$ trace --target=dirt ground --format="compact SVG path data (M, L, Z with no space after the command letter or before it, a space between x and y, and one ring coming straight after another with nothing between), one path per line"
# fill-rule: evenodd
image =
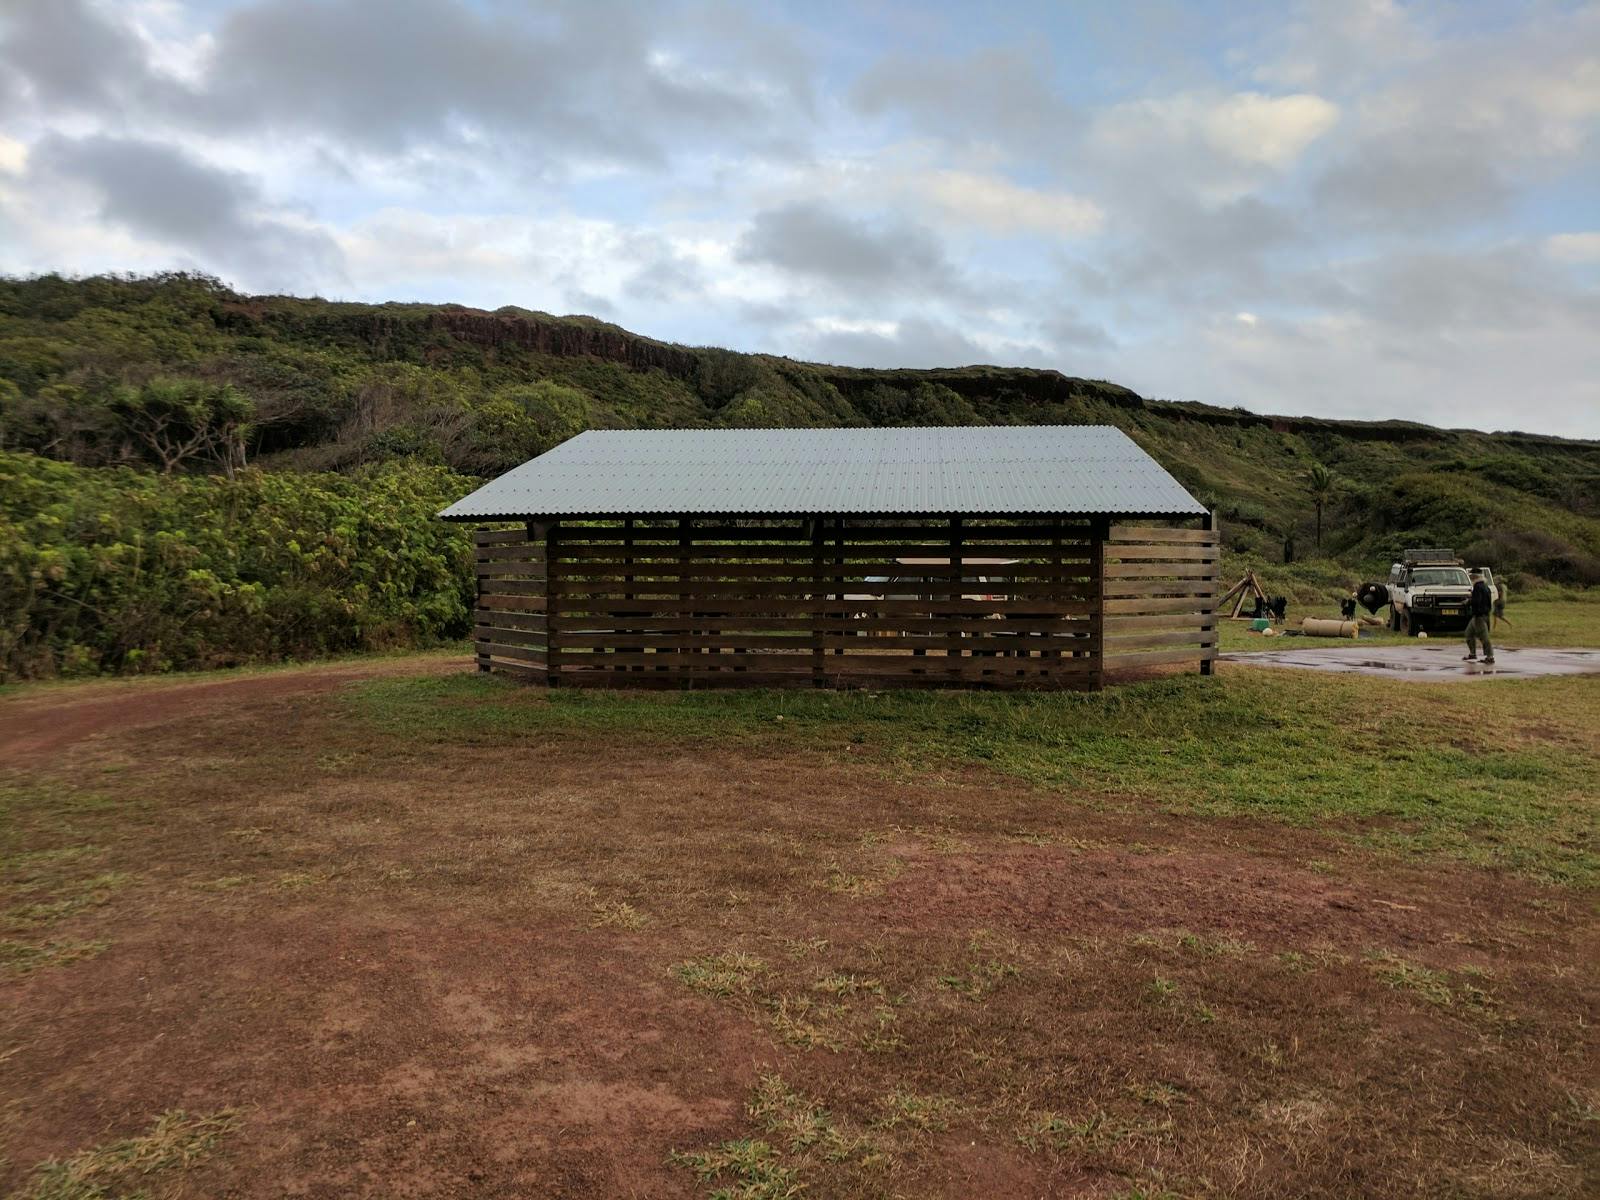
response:
M1063 796L970 772L907 780L841 753L757 756L597 738L549 743L488 731L471 747L403 740L357 719L347 689L371 672L459 671L456 660L419 658L159 686L45 690L0 701L7 958L0 966L0 1192L56 1197L39 1165L140 1135L164 1112L237 1114L230 1132L149 1174L106 1178L176 1196L649 1196L870 1196L1582 1196L1600 1193L1600 933L1591 896L1468 867L1402 865L1315 830L1173 815L1111 797Z

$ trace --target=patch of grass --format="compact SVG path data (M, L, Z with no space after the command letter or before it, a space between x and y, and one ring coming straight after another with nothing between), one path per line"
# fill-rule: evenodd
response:
M1392 988L1411 992L1430 1005L1443 1008L1459 1008L1484 1013L1495 1006L1495 1000L1487 990L1463 978L1468 972L1450 972L1432 969L1384 951L1369 958L1368 965L1378 978Z
M845 973L835 973L818 980L812 985L814 989L835 997L854 997L862 993L869 993L880 997L884 995L884 988L881 980Z
M145 1133L79 1152L63 1160L51 1159L35 1167L25 1188L14 1194L14 1200L134 1200L149 1195L144 1184L159 1173L185 1170L208 1157L222 1137L236 1130L239 1119L233 1109L203 1116L173 1109L159 1117Z
M49 899L43 899L14 906L6 910L3 916L4 921L13 928L25 930L53 923L87 909L101 907L109 902L114 891L125 883L129 877L124 873L108 872L84 879L70 881L53 890Z
M750 996L757 978L767 970L766 964L758 957L742 952L729 952L716 955L700 957L677 964L672 969L672 974L682 983L697 991L720 998Z
M1127 1120L1102 1109L1096 1109L1081 1117L1071 1118L1055 1112L1046 1111L1032 1116L1017 1135L1018 1142L1030 1151L1048 1150L1058 1152L1079 1148L1102 1150L1118 1143L1137 1138L1158 1138L1170 1132L1172 1125L1170 1118L1154 1121Z
M942 974L937 979L941 987L955 992L971 1000L983 1000L1006 980L1014 978L1021 972L1015 964L1007 961L991 960L983 962L970 963L963 969Z
M793 1169L784 1165L778 1152L769 1142L755 1139L727 1140L713 1150L688 1153L673 1151L669 1161L693 1171L701 1181L720 1185L711 1193L712 1200L789 1200L800 1195L804 1187Z
M960 1110L958 1104L949 1097L934 1095L923 1095L903 1089L896 1089L882 1098L880 1105L884 1114L877 1123L880 1128L893 1129L903 1125L922 1132L942 1131L948 1128L950 1119Z
M638 930L649 923L649 917L629 903L621 901L599 901L593 907L593 919L591 923L593 927L615 927L630 930Z
M1156 974L1148 986L1149 994L1158 1001L1168 1000L1176 996L1180 989L1178 984L1173 980L1160 974Z
M769 1022L774 1032L783 1042L802 1050L822 1049L837 1052L845 1048L846 1034L842 1026L850 1011L844 1004L819 1004L805 996L794 997L782 996L769 1001Z
M10 939L0 940L0 971L23 975L42 968L63 966L94 957L110 946L107 941L89 941L69 939L55 940L39 944L26 943Z
M830 944L828 939L820 937L811 937L798 939L784 939L783 944L786 952L789 956L797 958L818 953L828 948Z
M695 1172L703 1182L716 1184L710 1200L789 1200L808 1189L808 1177L823 1165L847 1162L866 1169L883 1165L886 1156L871 1137L842 1126L825 1107L793 1088L778 1074L767 1074L760 1078L745 1111L767 1137L729 1140L710 1150L695 1152L671 1152L670 1161Z
M278 887L285 890L294 891L313 888L329 882L331 874L325 871L312 871L310 872L290 872L279 876L275 882Z
M769 1074L761 1078L746 1112L766 1133L781 1140L792 1154L811 1151L828 1162L871 1160L881 1154L874 1142L866 1135L843 1131L830 1113L814 1100L794 1090L777 1074Z
M235 889L248 883L250 877L243 875L228 875L209 880L197 881L190 885L198 890L209 892L223 892Z

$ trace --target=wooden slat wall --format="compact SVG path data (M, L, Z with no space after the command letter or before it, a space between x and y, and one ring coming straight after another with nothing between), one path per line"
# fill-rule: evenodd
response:
M547 678L547 575L546 542L548 525L529 525L524 531L480 530L474 533L478 590L474 624L476 658L479 671L495 670L539 680Z
M1219 535L1216 530L1112 525L1106 542L1104 639L1107 670L1168 663L1197 662L1206 671L1217 653L1217 625L1214 611L1220 567Z
M1080 518L1003 520L968 518L874 521L866 518L748 521L689 519L543 523L476 534L479 594L475 624L478 667L563 686L968 686L1090 689L1103 685L1103 668L1214 659L1218 536L1207 530L1112 525ZM905 558L949 559L950 565L901 566ZM921 576L921 584L883 583L881 576ZM1017 559L1004 567L971 565L981 558Z

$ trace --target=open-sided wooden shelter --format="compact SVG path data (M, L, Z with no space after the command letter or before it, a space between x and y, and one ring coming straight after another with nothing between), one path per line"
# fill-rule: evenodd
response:
M1099 688L1109 669L1191 661L1208 674L1216 651L1217 536L1211 514L1124 433L1108 425L929 428L589 431L501 476L440 513L445 519L478 523L477 665L555 686L946 686Z

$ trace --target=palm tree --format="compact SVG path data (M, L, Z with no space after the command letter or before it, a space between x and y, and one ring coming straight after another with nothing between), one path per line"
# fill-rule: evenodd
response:
M1311 498L1315 506L1316 518L1316 545L1320 554L1323 514L1325 505L1332 495L1337 485L1336 476L1328 467L1320 463L1312 463L1307 473L1306 480Z

